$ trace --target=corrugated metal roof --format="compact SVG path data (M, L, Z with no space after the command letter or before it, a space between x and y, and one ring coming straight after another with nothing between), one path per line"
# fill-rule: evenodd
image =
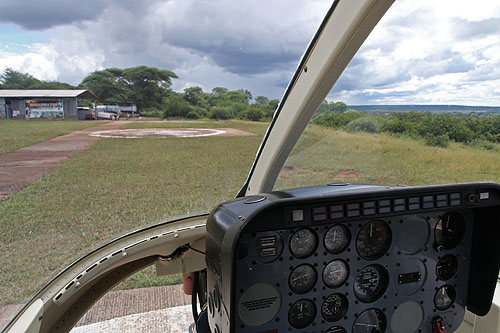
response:
M18 90L4 89L0 89L0 97L15 98L40 98L44 97L53 98L67 98L76 97L92 99L98 98L91 92L87 90Z

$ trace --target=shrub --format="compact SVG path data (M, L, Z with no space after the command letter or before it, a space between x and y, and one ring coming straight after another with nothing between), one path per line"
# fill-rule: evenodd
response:
M352 132L361 131L371 133L379 133L381 129L381 127L380 123L376 118L372 117L362 117L357 119L350 122L345 128L349 131L354 131Z
M264 114L260 108L258 107L251 107L246 110L246 111L242 113L242 118L245 119L253 121L257 121L261 120L264 116Z
M425 142L426 144L431 146L446 147L449 145L449 139L447 135L439 135L437 136L431 135L425 138Z
M213 107L210 112L209 114L209 118L219 120L224 120L232 118L232 115L230 109L227 107Z
M317 118L313 121L314 123L334 128L340 128L345 126L352 121L361 117L360 113L354 110L349 110L345 112L328 112L323 114Z
M178 94L171 94L165 101L165 107L162 119L163 118L174 117L187 117L188 113L192 110L190 104L184 99L182 95Z

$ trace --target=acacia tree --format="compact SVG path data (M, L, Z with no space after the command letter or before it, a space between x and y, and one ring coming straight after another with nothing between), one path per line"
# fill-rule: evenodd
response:
M0 77L0 87L3 89L29 89L33 86L40 83L42 82L31 75L27 73L22 73L14 70L10 68L6 68L3 73Z
M102 102L108 101L136 103L139 108L155 107L160 108L164 97L165 97L170 89L172 82L172 78L177 78L176 74L170 71L146 66L140 66L125 69L111 68L94 72L83 79L81 86L91 90L98 98Z

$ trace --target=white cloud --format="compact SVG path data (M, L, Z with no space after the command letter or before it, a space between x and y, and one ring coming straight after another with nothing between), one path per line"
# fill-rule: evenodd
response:
M0 68L7 66L26 71L42 79L56 79L77 85L84 76L93 71L108 67L154 66L174 71L179 77L174 83L174 90L181 90L192 85L198 85L209 91L216 86L225 86L231 89L245 88L258 95L280 98L296 67L302 53L332 2L319 0L304 2L300 0L273 1L261 0L247 1L213 0L209 1L179 0L162 1L148 0L146 5L128 1L109 0L101 4L102 10L89 16L77 15L72 24L60 25L60 21L36 23L44 28L50 42L32 45L30 49L19 55L5 47L0 54ZM330 95L329 99L341 99L350 104L393 103L500 104L498 82L500 76L500 5L497 1L483 0L473 2L460 2L449 0L398 0L369 37Z

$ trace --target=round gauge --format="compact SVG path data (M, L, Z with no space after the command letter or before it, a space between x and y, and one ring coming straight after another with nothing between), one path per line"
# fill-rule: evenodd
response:
M356 243L357 251L361 257L367 260L374 260L380 258L390 247L392 239L391 231L389 226L386 222L379 220L375 220L367 223L362 227L357 236Z
M442 311L446 310L451 307L451 306L454 302L456 298L456 292L454 287L450 285L444 285L436 291L436 293L434 297L434 302L436 309Z
M452 249L458 245L462 240L464 236L465 232L466 223L464 217L460 213L456 212L451 212L442 216L438 221L435 228L435 241L440 248L442 246L446 250Z
M387 326L387 322L386 318L384 314L381 310L374 308L363 311L358 317L357 317L353 325L352 333L380 333L385 332Z
M356 275L354 283L354 293L357 298L362 302L367 303L374 302L383 295L388 285L388 274L385 268L380 265L375 264L367 266L360 270Z
M303 264L294 268L289 277L289 286L292 291L297 294L303 294L309 292L314 286L317 280L317 273L314 267L307 264Z
M351 236L348 228L344 225L339 224L331 227L326 233L324 239L324 244L327 251L333 254L338 254L345 250L349 244Z
M325 299L321 307L321 313L324 319L331 322L336 321L340 319L344 316L347 311L348 305L348 299L342 294L336 293L332 294Z
M333 260L326 265L323 271L323 280L325 285L331 288L338 287L344 283L347 279L349 274L349 269L348 265L345 261L341 260Z
M293 234L290 241L290 250L293 255L298 258L305 258L311 255L315 250L317 246L317 239L316 234L312 231L308 229L300 229Z
M329 328L325 333L347 333L347 331L341 326L333 326Z
M436 272L437 278L444 281L449 279L453 277L457 271L458 267L458 261L455 255L451 254L448 254L444 256L439 258L436 267Z
M301 329L306 327L312 323L316 316L316 309L315 305L311 300L307 299L300 299L292 305L288 313L288 320L291 326L298 329Z

